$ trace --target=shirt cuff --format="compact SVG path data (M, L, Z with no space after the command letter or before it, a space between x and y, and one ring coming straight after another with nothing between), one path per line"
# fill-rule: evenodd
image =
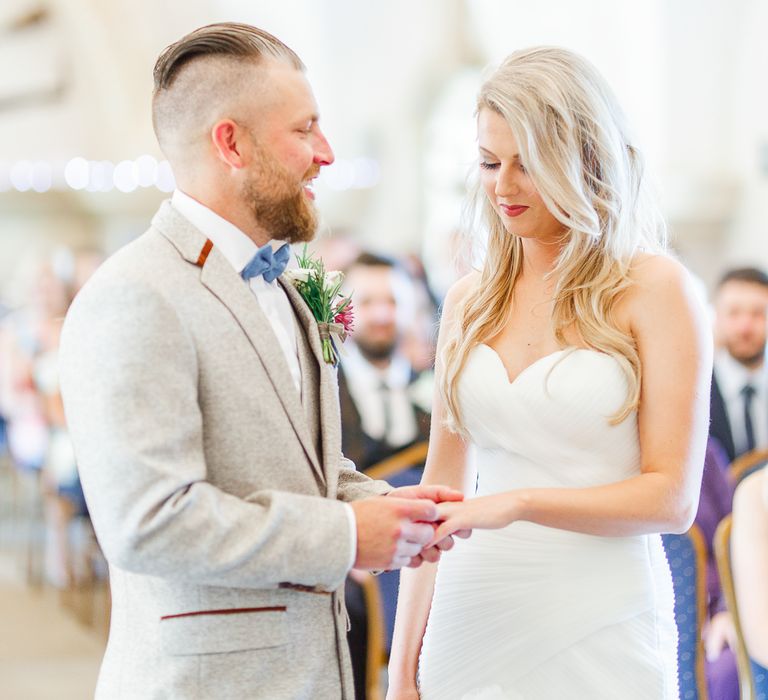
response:
M356 558L357 544L356 519L354 511L349 503L344 503L345 508L350 527L351 552L350 559L348 563L348 570L351 570L354 566Z

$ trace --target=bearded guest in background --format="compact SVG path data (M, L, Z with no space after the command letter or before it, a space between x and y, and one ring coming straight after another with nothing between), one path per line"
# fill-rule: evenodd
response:
M740 455L753 449L768 447L768 379L766 375L765 360L768 302L768 275L756 268L741 268L728 271L720 280L715 297L715 330L716 342L719 347L714 359L714 376L711 392L711 416L710 435L719 441L731 462Z
M66 318L61 347L62 393L84 490L96 532L110 566L113 608L110 636L96 691L97 698L248 698L252 700L334 700L354 697L346 643L347 620L342 585L351 567L385 569L437 560L439 548L423 548L434 537L435 501L462 495L441 487L395 489L364 477L342 454L334 370L324 362L316 320L298 292L281 277L291 252L286 243L312 240L318 223L310 184L322 167L333 162L333 153L319 126L317 106L299 57L277 38L252 26L228 23L200 28L165 49L154 70L153 121L160 146L173 167L178 189L156 214L148 231L109 259L82 289Z
M412 281L396 262L388 258L364 252L346 269L345 290L354 295L355 321L351 341L345 345L339 372L339 383L343 452L363 471L415 443L428 440L432 386L432 372L416 372L401 350L402 328L409 313L407 299L413 294ZM368 624L361 579L370 574L354 570L347 581L345 594L350 617L349 643L358 700L365 700ZM378 577L384 612L387 650L391 642L400 572L385 572ZM419 463L388 479L392 485L405 486L419 483L424 465Z
M355 323L350 343L345 346L339 373L339 380L342 421L342 441L344 453L363 471L411 444L428 439L432 382L432 372L416 372L408 359L400 350L404 315L408 313L405 302L413 285L405 272L392 259L363 252L346 271L345 289L354 295Z

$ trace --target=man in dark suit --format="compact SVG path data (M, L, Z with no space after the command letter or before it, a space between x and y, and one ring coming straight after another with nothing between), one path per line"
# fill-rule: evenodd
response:
M412 297L412 282L404 271L391 259L363 252L346 271L345 290L353 295L355 323L351 341L345 344L338 375L342 426L342 446L344 454L363 471L411 445L429 439L429 403L431 396L431 373L417 373L400 350L403 322L408 299ZM348 635L358 700L365 700L367 621L362 590L353 572L346 584L346 597L351 623ZM399 578L395 571L380 575L378 580L383 600L388 639L391 639ZM419 483L423 465L416 465L389 480L392 484L407 485Z
M711 418L710 435L719 441L731 461L740 455L757 447L768 447L768 380L765 362L768 302L768 275L756 268L740 268L728 271L719 282L715 297L715 333L718 349L715 355L710 414Z

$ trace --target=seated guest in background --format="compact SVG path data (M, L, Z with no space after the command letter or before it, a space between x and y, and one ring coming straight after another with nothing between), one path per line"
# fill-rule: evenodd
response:
M736 489L733 507L733 524L731 544L733 573L740 620L747 650L752 660L764 668L768 667L768 472L765 468L744 478Z
M392 260L363 252L346 271L345 290L353 294L355 321L351 340L345 343L339 371L339 388L342 423L342 452L363 471L412 444L428 439L429 423L428 402L431 398L431 372L417 373L401 351L401 345L410 283L406 274ZM368 574L353 571L346 584L346 599L351 625L348 637L358 700L365 700L367 639L367 619L363 594L359 581ZM383 601L388 641L391 637L399 579L398 572L386 572L378 578ZM402 485L419 483L422 464L389 479L391 483Z
M428 439L429 427L429 401L431 397L431 373L418 374L400 350L403 303L409 296L410 279L390 259L363 252L347 270L345 284L346 291L353 294L355 321L351 341L345 344L339 372L343 452L363 471L413 443Z
M738 700L739 694L737 669L733 650L735 646L735 628L731 614L726 608L714 554L713 542L716 529L721 520L731 512L733 489L726 471L728 460L723 449L716 439L710 437L707 444L700 499L695 521L705 539L707 558L706 581L707 585L707 620L704 627L703 638L706 655L705 669L710 697L714 700Z
M766 315L768 308L768 275L754 267L729 270L721 279L715 295L715 332L718 348L714 361L714 376L711 392L711 417L710 434L718 440L726 451L729 461L752 449L768 447L768 382L765 371Z

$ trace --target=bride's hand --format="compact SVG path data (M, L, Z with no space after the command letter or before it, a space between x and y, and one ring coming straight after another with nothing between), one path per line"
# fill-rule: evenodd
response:
M483 529L496 529L504 527L514 521L514 496L508 493L467 499L462 502L444 502L437 505L439 526L435 530L433 542L438 541L458 531L478 528Z

